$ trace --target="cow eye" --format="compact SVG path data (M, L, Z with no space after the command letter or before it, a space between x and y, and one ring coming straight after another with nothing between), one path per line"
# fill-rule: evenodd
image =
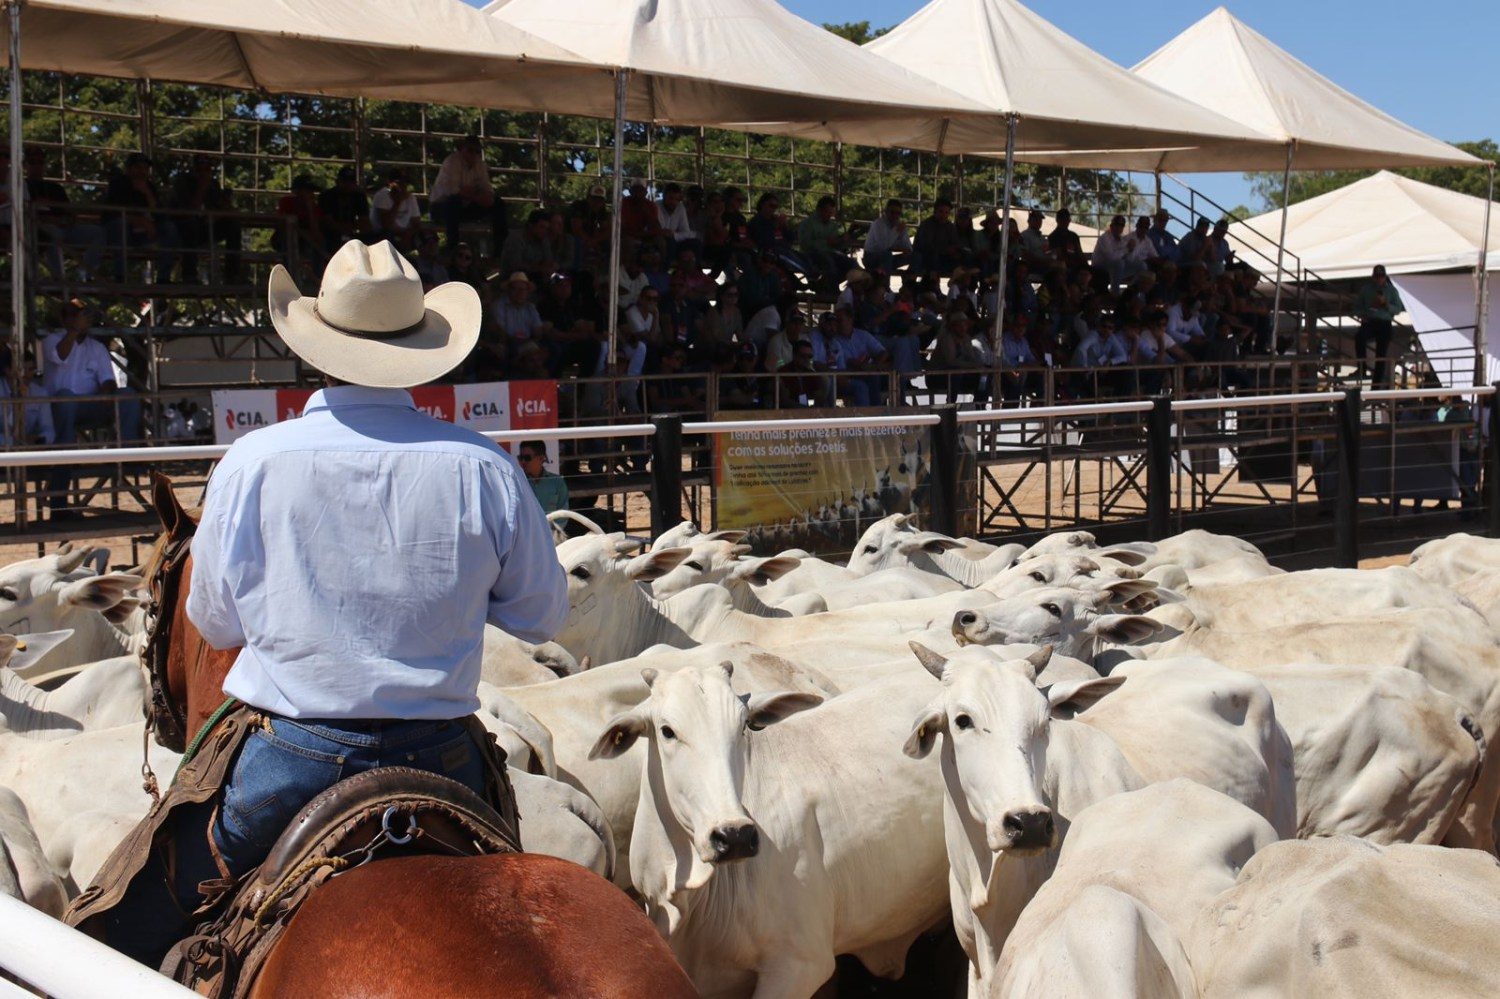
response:
M694 561L690 561L685 563L686 566L691 569L697 571L703 571L703 566L699 563Z
M0 587L0 598L7 601L14 602L18 600L18 594L12 587Z
M581 565L575 567L570 571L570 575L580 580L587 580L591 578L591 574L587 568Z
M954 723L956 727L962 730L967 730L973 728L973 722L971 717L966 714L960 714L955 718Z
M877 546L873 545L866 545L863 550L863 553L868 554L875 554L878 550Z
M1042 605L1043 609L1053 616L1059 618L1061 617L1061 611L1057 604L1053 603L1047 603Z
M662 725L659 730L661 736L664 740L671 741L676 739L676 734L673 728L667 725Z
M1045 578L1041 572L1037 571L1034 571L1028 574L1030 578L1038 582L1045 582Z

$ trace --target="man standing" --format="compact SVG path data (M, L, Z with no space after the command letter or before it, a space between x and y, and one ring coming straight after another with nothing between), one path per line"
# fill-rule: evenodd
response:
M271 321L288 346L328 380L297 418L253 432L233 445L213 473L192 548L193 567L186 613L210 646L241 651L222 688L253 712L253 722L218 794L170 810L170 858L156 851L121 903L102 915L108 943L142 961L158 961L214 882L235 881L262 862L291 819L316 796L345 777L393 764L438 773L484 795L496 760L464 718L477 710L484 625L491 622L524 641L546 641L568 613L567 588L544 516L515 461L483 435L419 413L407 388L438 379L462 362L477 340L483 308L473 288L453 282L424 295L414 268L392 244L349 241L331 259L317 297L303 297L281 266L271 274L268 297Z
M503 245L507 227L504 203L496 196L482 152L480 138L472 133L460 140L455 150L444 159L429 194L430 215L434 223L445 227L445 246L450 252L459 241L460 226L463 221L486 221L491 225L492 247L498 248Z
M1395 316L1406 310L1398 290L1389 280L1384 265L1376 265L1369 280L1362 285L1358 293L1355 312L1360 324L1356 339L1356 352L1362 371L1366 363L1366 355L1372 338L1375 346L1374 384L1376 388L1387 387L1387 358Z

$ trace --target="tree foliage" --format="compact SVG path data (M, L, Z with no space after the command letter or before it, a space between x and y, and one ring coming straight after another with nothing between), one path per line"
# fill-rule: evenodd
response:
M1488 172L1478 167L1448 166L1400 169L1394 172L1421 182L1483 198L1488 192ZM1375 174L1374 170L1351 170L1300 172L1294 171L1291 175L1290 203L1298 203L1338 189ZM1257 172L1244 174L1263 211L1273 210L1282 204L1282 172ZM1493 138L1458 143L1457 147L1481 159L1493 162L1500 159L1500 147Z

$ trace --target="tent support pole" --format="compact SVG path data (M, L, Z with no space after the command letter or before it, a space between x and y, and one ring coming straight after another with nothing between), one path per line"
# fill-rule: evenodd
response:
M1282 215L1277 249L1275 291L1271 320L1272 324L1271 351L1275 352L1277 339L1276 335L1279 330L1280 303L1282 298L1284 253L1289 210L1290 186L1290 176L1295 148L1295 142L1288 142L1286 161L1283 177Z
M1014 151L1017 116L1013 113L1007 116L1007 130L1003 192L1000 250L997 277L994 343L996 374L997 380L1000 364L1000 349L1004 326L1005 298L1014 171ZM991 398L999 386L992 386Z
M1154 171L1154 212L1159 213L1162 208L1162 184L1161 171L1159 168Z
M620 290L619 275L621 260L624 155L623 151L625 110L629 70L622 68L615 70L615 94L613 164L610 259L608 279L609 285L608 342L608 354L605 361L606 371L610 371L615 363L618 338Z
M1488 165L1488 189L1483 220L1483 229L1476 273L1476 315L1474 339L1476 354L1473 385L1487 384L1487 311L1489 234L1491 217L1491 207L1494 199L1495 165L1492 161ZM1500 405L1500 399L1491 404Z
M7 2L9 26L10 154L10 185L13 340L13 371L24 371L26 296L25 231L24 180L22 154L22 81L20 54L21 0Z

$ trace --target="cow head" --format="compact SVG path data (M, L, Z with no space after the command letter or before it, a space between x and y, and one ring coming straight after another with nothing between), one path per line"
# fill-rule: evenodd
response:
M60 551L46 557L15 562L0 569L0 630L15 634L27 634L72 629L92 652L100 635L114 631L103 615L128 598L144 584L141 576L129 573L98 574L83 567L93 551L85 547ZM101 657L120 653L105 648Z
M719 540L734 543L744 540L748 532L741 530L722 530L710 532L702 532L696 524L685 520L663 532L652 543L652 548L691 547L701 541Z
M1091 658L1099 639L1123 645L1138 642L1159 631L1160 624L1148 617L1107 613L1111 608L1137 598L1155 584L1148 580L1115 580L1093 589L1045 587L1023 592L982 608L959 611L953 619L953 634L960 645L1053 644L1059 653L1087 660Z
M962 542L937 532L917 530L913 515L893 514L874 523L864 532L848 561L849 570L860 575L866 575L886 568L909 567L927 568L931 564L922 556L933 556L949 550L962 547Z
M1100 564L1084 554L1054 553L1014 564L977 587L1004 597L1043 587L1089 587L1100 578Z
M576 654L593 653L600 662L612 661L615 657L604 652L609 640L628 630L629 616L643 612L642 601L647 599L636 583L657 579L674 569L692 553L688 548L659 548L648 553L636 555L640 544L618 533L570 538L557 546L557 557L566 575L570 610L567 620L555 640Z
M591 750L590 759L620 756L639 738L648 743L641 794L651 795L669 840L690 850L691 858L684 888L700 887L712 874L714 865L755 857L760 845L759 831L742 802L742 790L748 758L750 733L822 702L820 696L807 693L774 693L740 696L730 686L734 666L728 660L718 665L701 665L662 675L652 668L641 671L650 693L638 706L612 719Z
M1124 682L1124 677L1108 677L1055 684L1040 690L1035 681L1054 653L1050 645L1022 660L1008 660L993 650L969 647L945 657L914 642L911 647L924 667L944 684L941 693L920 713L903 748L913 759L927 756L942 735L941 762L948 801L974 840L980 836L991 855L1031 855L1055 846L1059 826L1045 786L1051 721L1056 718L1070 718Z

